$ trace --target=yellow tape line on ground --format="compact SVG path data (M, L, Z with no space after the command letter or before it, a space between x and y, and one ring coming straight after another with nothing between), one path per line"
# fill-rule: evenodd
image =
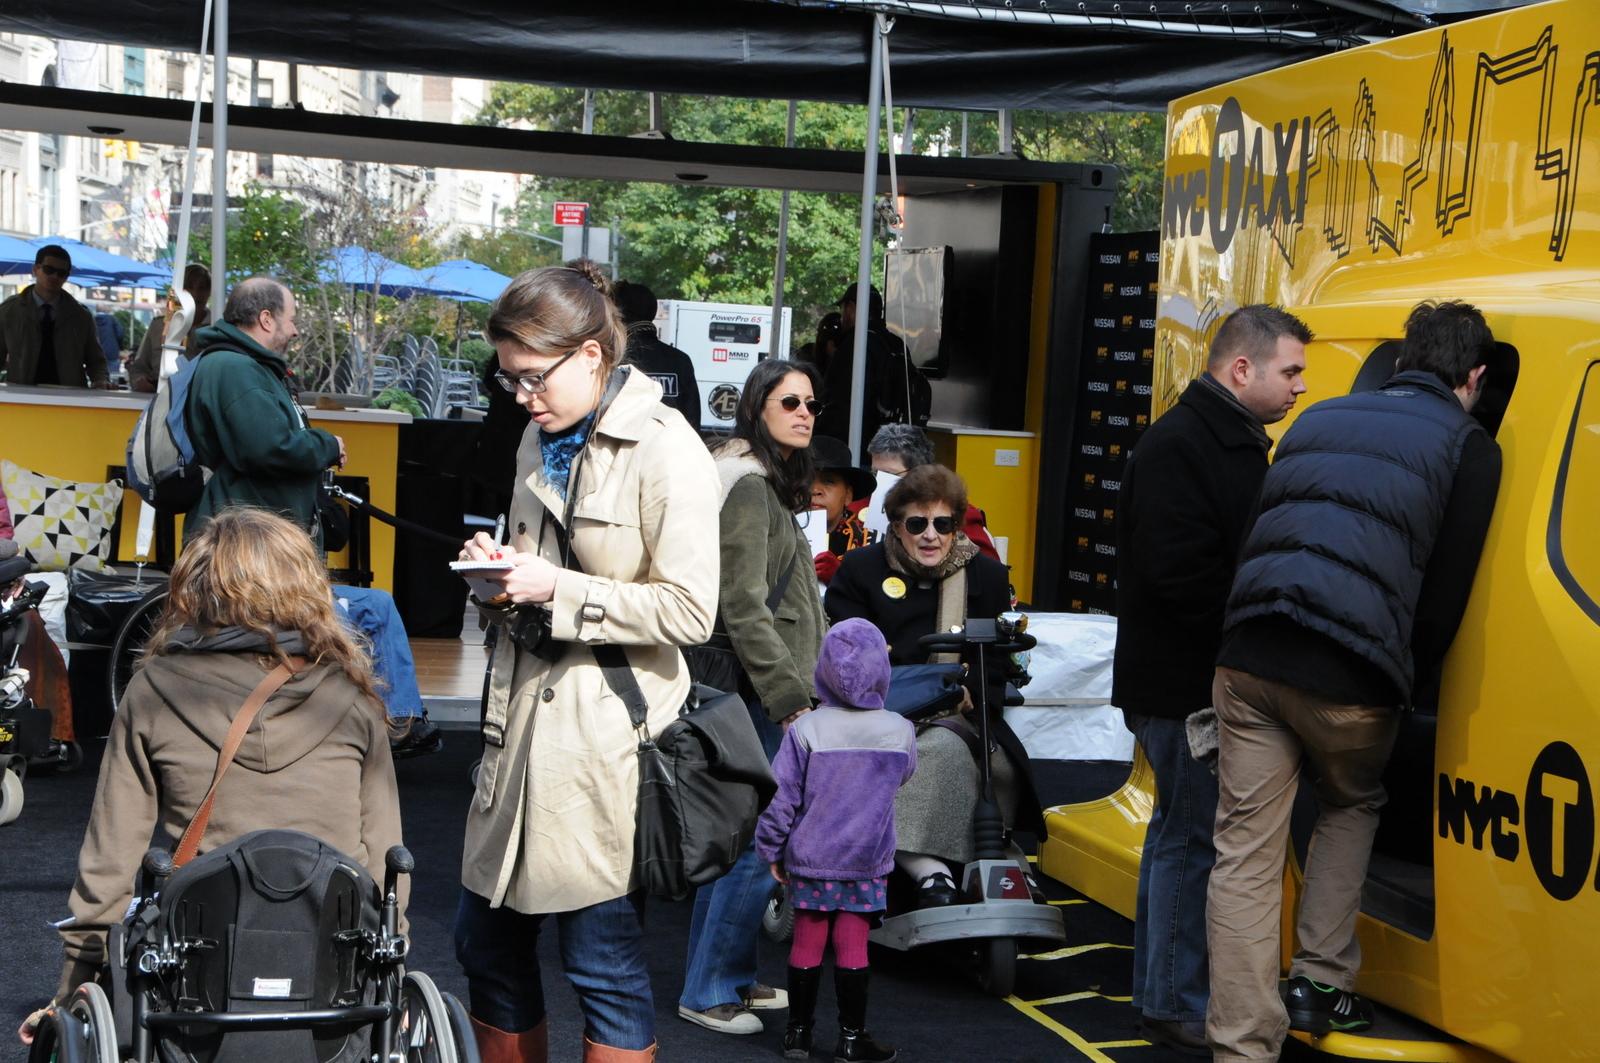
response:
M1081 1052L1086 1058L1096 1063L1117 1063L1110 1057L1100 1049L1144 1046L1150 1042L1142 1040L1129 1040L1093 1043L1044 1013L1032 1003L1021 1000L1013 995L1005 1000L1012 1006L1041 1025L1055 1033ZM1097 994L1083 994L1088 996Z

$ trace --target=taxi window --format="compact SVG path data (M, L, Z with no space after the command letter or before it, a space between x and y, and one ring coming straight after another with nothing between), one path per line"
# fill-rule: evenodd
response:
M1596 623L1600 623L1600 608L1595 599L1600 596L1600 361L1589 365L1567 437L1558 471L1547 539L1547 552L1554 571L1568 593Z
M1520 354L1511 344L1497 342L1495 354L1490 359L1482 394L1472 413L1492 437L1496 435L1505 414L1520 372ZM1365 359L1350 389L1351 394L1377 390L1393 375L1402 347L1401 341L1391 340L1380 343Z

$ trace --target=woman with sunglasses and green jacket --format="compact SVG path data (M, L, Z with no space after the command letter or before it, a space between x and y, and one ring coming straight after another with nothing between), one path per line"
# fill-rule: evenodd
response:
M830 622L859 617L876 624L889 644L891 665L927 664L929 654L918 646L922 636L964 624L967 618L996 618L1013 606L1007 566L985 555L963 534L959 517L968 511L967 487L961 477L940 464L913 467L888 493L883 504L891 527L882 542L846 553L825 597ZM978 798L979 768L964 738L942 724L950 723L976 734L970 715L977 697L975 669L969 671L967 700L950 712L918 721L917 770L896 798L897 867L916 883L919 908L956 903L957 866L974 859L973 811ZM989 761L1006 828L1021 828L1044 836L1040 807L1033 790L1026 752L1003 718L1003 660L988 661L990 734L998 744Z
M819 382L815 368L805 363L767 360L753 368L740 399L731 436L713 449L720 481L721 597L711 649L695 651L700 662L715 661L715 675L702 668L704 682L726 689L739 687L770 761L780 747L783 727L812 708L815 693L813 675L826 625L808 541L795 516L810 507L814 469L809 449L817 413ZM728 1034L758 1034L764 1027L754 1011L786 1007L785 993L756 983L757 942L761 918L773 886L766 866L751 847L722 879L698 890L691 927L684 989L679 1002L679 1017L708 1029Z

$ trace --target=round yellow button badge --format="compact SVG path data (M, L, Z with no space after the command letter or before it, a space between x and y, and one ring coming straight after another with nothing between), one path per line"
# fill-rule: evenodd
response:
M892 599L903 599L907 592L907 585L900 577L890 576L883 581L882 588L883 592Z

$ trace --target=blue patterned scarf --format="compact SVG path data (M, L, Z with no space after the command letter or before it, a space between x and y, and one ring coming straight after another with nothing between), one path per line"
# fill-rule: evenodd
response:
M540 432L539 440L543 462L543 474L546 480L564 501L566 496L572 462L584 446L595 419L596 414L592 413L584 419L565 430L555 433Z

